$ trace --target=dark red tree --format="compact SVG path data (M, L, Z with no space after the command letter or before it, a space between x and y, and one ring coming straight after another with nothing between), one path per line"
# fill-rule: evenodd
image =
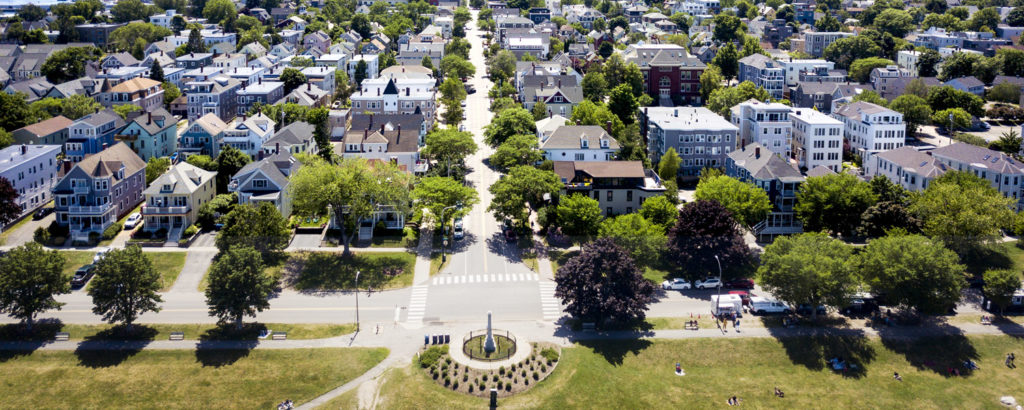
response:
M669 251L668 258L676 264L683 277L691 281L718 276L718 266L714 256L719 257L723 271L723 280L728 280L750 270L753 259L751 250L745 242L737 221L729 210L715 200L701 200L687 204L679 213L676 222L669 232L668 247Z
M593 321L598 326L613 323L626 323L645 318L645 312L649 303L653 302L654 288L653 284L644 278L641 271L627 252L616 244L609 238L602 238L586 245L578 256L572 258L559 268L555 276L556 285L555 296L561 299L569 314L585 321Z
M10 182L5 178L0 177L0 228L16 219L21 214L22 210L21 206L17 203L18 193Z

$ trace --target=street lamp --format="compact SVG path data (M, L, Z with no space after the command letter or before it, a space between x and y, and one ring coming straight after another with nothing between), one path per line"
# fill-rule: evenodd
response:
M357 328L356 332L358 333L360 329L359 313L358 294L359 292L358 283L360 272L358 269L355 276L355 291L356 313L356 322Z
M721 302L721 291L723 283L722 282L722 270L720 260L718 255L715 255L716 262L718 266L719 274L718 294L717 301L716 303L720 304ZM718 312L718 308L717 305L715 311Z

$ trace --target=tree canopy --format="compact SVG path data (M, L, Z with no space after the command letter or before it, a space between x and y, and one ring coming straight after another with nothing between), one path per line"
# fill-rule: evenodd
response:
M697 187L694 198L698 200L715 200L730 211L740 223L746 226L752 226L764 220L771 208L771 204L767 194L764 190L749 183L743 182L731 177L722 175L700 180Z
M66 260L57 250L46 250L39 243L31 242L24 245L12 249L0 259L0 295L0 311L25 322L28 328L31 329L33 321L38 314L55 309L59 310L65 304L54 299L56 295L70 293L69 278L62 273Z
M527 222L530 210L538 209L545 203L544 195L549 194L553 197L557 195L563 186L558 175L553 172L530 166L518 166L511 169L505 177L500 179L488 188L493 197L487 211L494 212L497 219L502 220L506 219L523 224Z
M916 196L910 207L910 212L922 220L925 234L944 243L951 249L962 255L974 250L984 244L996 241L1000 236L1000 229L1011 226L1014 214L1009 207L1013 200L1005 197L986 180L967 172L951 170L940 177L932 181L924 191Z
M476 190L472 188L447 177L425 177L420 179L412 192L412 198L418 202L418 206L428 209L435 219L443 226L448 226L453 219L466 216L479 201Z
M877 202L877 197L866 182L860 181L856 176L845 173L841 173L815 177L810 177L801 185L797 193L797 200L794 209L798 217L803 222L805 231L822 231L839 233L850 236L860 224L860 217L869 207Z
M644 266L648 266L658 259L665 251L667 242L664 226L649 221L641 215L636 213L631 213L617 216L613 218L608 218L602 221L598 230L598 237L609 238L623 249L628 251L637 263Z
M272 203L259 201L259 205L249 204L243 204L236 206L226 215L222 219L224 226L218 234L215 241L216 246L221 252L225 252L233 247L242 246L254 248L265 256L281 251L286 247L291 237L291 233L286 220Z
M938 314L945 313L961 298L961 291L966 284L964 274L964 266L959 264L959 257L941 244L919 235L898 235L873 239L854 259L860 275L874 292L884 294L888 305L895 306L906 309L914 309L923 314Z
M586 321L592 321L601 327L610 323L627 323L645 318L647 307L653 301L654 285L644 278L641 271L628 253L609 238L602 238L584 246L579 255L570 259L559 268L555 276L556 287L555 296L561 300L567 312L574 317Z
M849 296L854 293L858 282L849 260L852 254L851 248L840 241L821 233L806 233L798 235L778 237L765 248L757 274L762 287L774 296L794 306L805 303L815 307L823 305L841 308L847 304ZM818 309L812 309L812 317L816 316Z
M160 274L155 268L150 258L142 252L139 246L133 245L122 249L114 249L110 251L95 264L95 275L86 291L94 302L93 312L109 323L124 323L130 331L131 326L140 315L146 312L157 312L161 310L159 305L163 300L159 293L162 284Z
M566 196L562 196L556 209L558 224L563 234L576 238L585 239L597 234L603 216L598 201L584 194L575 193Z
M731 212L717 201L709 200L700 200L686 204L679 213L675 224L669 232L668 241L668 256L679 268L683 276L690 281L718 275L718 264L715 258L719 258L725 279L736 276L750 266L752 254L744 239L738 224Z
M491 123L485 127L484 134L484 141L492 147L499 147L507 140L515 135L531 135L536 133L536 126L531 113L520 107L504 110L495 116Z
M269 299L277 284L277 278L272 277L265 272L265 266L260 252L251 247L233 247L219 255L212 265L208 274L208 286L205 293L210 315L218 317L220 322L234 321L237 328L241 329L243 316L252 316L270 307Z

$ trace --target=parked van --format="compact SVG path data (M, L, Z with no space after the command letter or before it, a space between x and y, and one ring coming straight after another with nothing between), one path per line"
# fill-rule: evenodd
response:
M792 309L784 303L779 301L762 297L758 297L751 297L750 308L753 313L758 314L764 314L779 313L788 314L792 312Z
M731 294L724 294L722 295L711 295L711 305L713 314L718 315L735 313L740 317L742 313L743 301L739 295Z

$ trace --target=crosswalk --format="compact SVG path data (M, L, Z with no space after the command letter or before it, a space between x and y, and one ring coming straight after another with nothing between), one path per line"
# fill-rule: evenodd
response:
M514 282L539 281L539 275L535 273L522 273L514 274L488 274L466 275L445 275L434 277L431 282L434 285L443 285L466 284L477 283L500 282Z
M425 313L428 290L428 286L424 285L413 286L408 309L407 323L412 324L421 324Z
M546 280L539 283L540 298L543 318L546 321L553 321L559 319L562 315L562 310L560 301L554 295L556 286L554 282Z

